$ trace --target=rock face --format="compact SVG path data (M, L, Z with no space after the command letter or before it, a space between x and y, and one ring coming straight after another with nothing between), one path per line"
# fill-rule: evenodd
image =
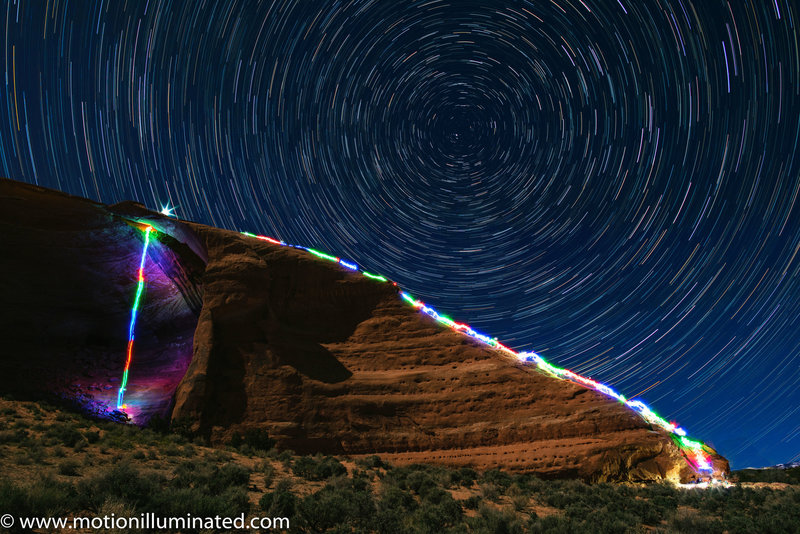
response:
M15 348L0 358L0 389L36 395L54 394L74 402L102 416L121 374L134 267L141 249L141 225L151 224L159 229L137 341L140 345L131 368L130 397L142 406L133 421L141 424L154 414L169 415L216 442L225 442L234 432L263 427L283 446L302 453L375 454L397 463L424 462L537 472L540 476L612 480L688 480L694 476L680 450L664 432L653 430L635 412L596 392L551 377L445 328L401 302L393 285L372 280L301 251L202 225L175 222L131 204L108 207L0 180L0 239L19 253L0 260L3 272L23 279L14 287L3 277L4 307L1 333ZM715 455L716 470L727 472L727 460ZM70 217L70 228L60 227L64 217Z
M125 362L130 317L144 235L135 219L120 216L116 211L143 210L134 206L107 207L60 193L0 179L0 340L0 391L28 397L61 399L90 414L115 419L124 418L116 409L117 393ZM205 263L184 245L165 233L154 239L145 268L147 284L136 332L136 344L128 387L127 414L135 421L146 421L154 415L169 417L174 390L184 375L192 357L192 341L201 302L200 279Z

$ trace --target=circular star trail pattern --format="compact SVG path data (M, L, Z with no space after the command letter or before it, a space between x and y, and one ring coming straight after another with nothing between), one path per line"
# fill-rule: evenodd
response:
M69 2L6 2L3 39L5 79L0 88L0 174L108 202L136 199L156 209L169 201L181 218L265 234L334 253L387 276L419 298L520 350L535 350L552 362L612 384L629 397L640 393L659 412L680 422L692 435L712 443L738 467L800 459L800 161L800 52L797 4L787 0L575 0L525 1L377 0L347 1Z

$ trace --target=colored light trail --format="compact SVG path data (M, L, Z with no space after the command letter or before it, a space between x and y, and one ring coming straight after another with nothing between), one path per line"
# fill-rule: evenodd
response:
M149 246L151 233L155 231L152 226L147 226L145 230L145 235L138 272L138 276L137 287L134 302L132 308L129 326L128 339L125 364L121 383L117 397L117 410L123 410L127 407L124 403L124 394L127 386L129 371L133 355L135 335L135 328L142 296L145 288L145 284L144 269Z
M518 352L502 344L496 339L476 331L466 324L459 323L444 315L400 289L400 298L422 313L432 318L437 322L455 331L473 338L522 362L532 364L541 370L556 378L570 381L601 393L618 401L641 416L648 424L659 427L669 433L691 467L697 472L706 476L714 473L711 459L712 449L701 442L687 438L686 431L675 423L668 421L656 413L642 401L628 399L609 386L578 374L572 371L552 365L536 352ZM381 282L391 282L394 286L399 285L384 277L360 270L356 264L311 248L289 244L283 241L242 231L243 235L278 245L305 250L317 257L339 264L350 270L359 272L367 278Z

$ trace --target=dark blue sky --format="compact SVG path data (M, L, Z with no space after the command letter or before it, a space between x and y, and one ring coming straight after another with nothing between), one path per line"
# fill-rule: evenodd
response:
M155 208L170 201L180 217L228 228L263 233L341 255L395 280L418 298L519 350L535 350L551 361L611 384L628 396L640 394L655 410L719 449L737 467L800 460L800 162L796 157L800 126L800 51L797 4L787 0L720 0L351 1L51 2L6 2L3 22L4 78L0 88L0 175L111 203L132 198Z

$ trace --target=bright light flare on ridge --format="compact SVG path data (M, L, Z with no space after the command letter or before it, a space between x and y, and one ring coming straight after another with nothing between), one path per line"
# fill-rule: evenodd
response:
M170 207L169 203L165 204L167 205L162 206L160 213L168 217L174 217L176 216L174 212L175 212L176 206Z

